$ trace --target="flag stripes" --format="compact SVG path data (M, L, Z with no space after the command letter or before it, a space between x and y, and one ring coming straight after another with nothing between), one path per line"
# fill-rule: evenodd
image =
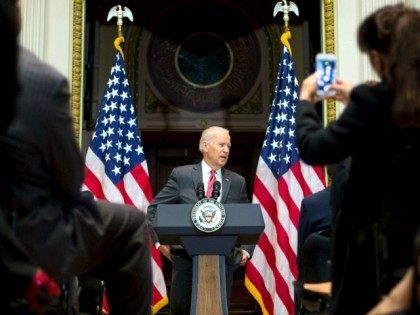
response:
M301 202L304 197L321 189L325 186L322 168L309 166L302 162L299 158L294 136L295 126L295 111L298 99L298 84L295 74L293 62L285 46L280 61L277 82L266 134L257 167L256 176L254 181L253 202L260 204L265 224L265 228L254 251L252 258L247 264L246 271L245 285L260 305L264 315L273 315L294 314L294 300L293 282L298 276L296 261L297 243L297 232Z
M148 170L136 118L123 59L118 52L115 59L103 98L94 133L86 156L85 167L85 179L82 189L91 191L95 198L134 206L145 213L153 197L149 177ZM168 303L165 283L162 271L162 264L160 252L150 243L153 287L152 310L154 314Z

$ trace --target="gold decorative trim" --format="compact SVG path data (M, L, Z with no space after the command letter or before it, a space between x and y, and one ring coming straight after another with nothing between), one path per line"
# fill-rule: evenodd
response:
M71 109L73 121L73 126L75 131L76 139L78 143L81 136L80 132L81 128L81 121L82 87L82 72L83 66L82 62L83 36L83 12L84 0L73 0L73 35L72 68L72 80L71 84L72 88Z
M78 142L79 142L81 129L82 91L82 80L83 66L82 62L83 40L83 12L85 1L83 0L73 0L73 41L72 64L72 80L71 84L72 88L72 95L71 104L73 124ZM325 52L330 53L335 53L334 10L334 0L323 0L324 30L325 48ZM336 119L336 102L331 100L327 102L326 120L329 122Z
M324 20L324 36L325 42L324 44L325 52L335 54L335 35L334 26L335 28L334 21L334 0L323 0ZM327 108L326 117L327 123L328 123L336 119L336 104L335 100L328 100L326 107Z

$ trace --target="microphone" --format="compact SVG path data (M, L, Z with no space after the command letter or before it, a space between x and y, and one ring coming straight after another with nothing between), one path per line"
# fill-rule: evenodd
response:
M197 186L196 192L197 194L198 199L200 200L204 198L205 198L204 184L203 183L199 183Z
M213 185L213 189L211 198L217 199L220 195L221 183L219 181L215 181Z

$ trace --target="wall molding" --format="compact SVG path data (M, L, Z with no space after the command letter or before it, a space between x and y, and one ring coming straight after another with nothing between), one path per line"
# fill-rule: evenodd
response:
M72 73L71 88L72 92L71 105L71 109L73 120L73 125L76 136L76 141L80 143L82 128L82 114L83 92L83 54L83 47L84 11L84 0L74 0L73 5L73 34L72 57Z

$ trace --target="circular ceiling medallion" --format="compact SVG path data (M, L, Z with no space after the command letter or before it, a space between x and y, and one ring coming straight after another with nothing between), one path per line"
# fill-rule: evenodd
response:
M194 87L207 88L212 88L223 82L229 75L232 69L233 63L233 55L228 43L222 38L216 34L210 33L197 33L189 36L179 45L175 55L175 65L178 73L183 80Z
M225 110L231 106L239 104L248 94L256 84L261 66L260 44L256 35L254 21L237 8L218 2L206 2L205 6L195 1L184 6L178 3L161 13L153 23L154 27L146 45L147 49L147 60L149 83L157 97L165 104L195 113L210 113Z

